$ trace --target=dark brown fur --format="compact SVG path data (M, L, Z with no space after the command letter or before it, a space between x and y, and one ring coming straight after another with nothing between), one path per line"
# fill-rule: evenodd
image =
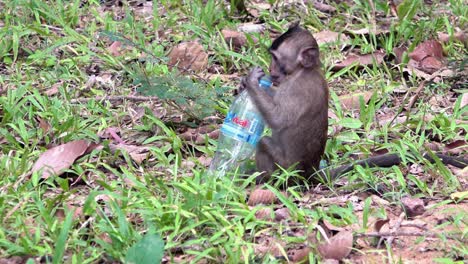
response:
M296 168L303 171L303 176L308 178L317 170L326 145L328 122L328 88L320 68L319 52L317 43L313 37L308 31L297 26L292 28L273 42L270 52L272 56L272 62L270 66L270 72L274 84L279 84L277 91L272 97L263 90L258 88L258 81L264 74L260 68L254 68L244 80L242 86L246 88L268 125L272 130L272 137L262 137L259 143L256 154L257 170L264 172L257 182L262 182L270 177L277 168L276 164L286 169L297 163Z

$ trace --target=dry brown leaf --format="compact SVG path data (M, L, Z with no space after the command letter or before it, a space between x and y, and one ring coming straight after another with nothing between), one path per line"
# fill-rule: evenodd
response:
M63 83L63 81L60 81L51 86L51 88L50 88L43 93L48 96L52 96L58 93L59 93L59 88Z
M434 40L429 40L419 44L409 55L411 59L408 63L408 67L420 70L426 73L432 74L439 70L443 68L445 64L442 45L438 41Z
M121 150L126 151L129 155L137 164L140 164L149 157L149 150L147 147L131 145L123 144L125 143L114 144L110 143L109 146L110 150L113 151L117 150L117 149Z
M311 252L310 248L306 247L299 249L294 249L288 250L287 255L288 253L288 258L290 261L297 262L303 261L307 260L310 252Z
M118 143L123 144L124 144L124 142L120 136L117 134L120 133L120 129L117 127L109 127L100 133L98 133L98 136L103 139L114 139L112 140Z
M180 134L179 137L184 140L187 141L195 142L197 144L202 144L206 141L205 137L207 136L212 139L217 139L219 136L219 130L216 125L209 124L211 125L206 125L196 128L191 128L187 129L184 133Z
M32 169L32 173L38 171L42 169L42 175L41 177L45 179L54 174L58 175L68 168L73 164L76 159L85 153L89 145L88 141L84 140L76 140L52 148L42 153L39 158L35 163Z
M468 153L468 142L464 140L456 140L456 141L449 143L445 145L445 151L453 155L462 155L460 154Z
M322 219L321 221L321 225L327 233L331 231L341 231L345 230L344 228L340 227L338 227L330 223L329 221Z
M356 110L360 108L360 99L358 99L362 96L365 103L367 103L370 99L372 97L373 93L372 91L367 91L365 92L357 93L349 95L344 95L339 97L341 103L344 110Z
M374 62L378 65L382 63L386 54L383 50L378 50L373 53L363 55L351 54L344 60L338 63L337 63L333 66L333 70L337 71L344 68L354 64L356 63L358 67L359 66L368 66L373 65Z
M366 28L362 28L357 30L350 29L346 30L348 32L355 35L368 35L370 34L375 35L386 34L390 32L389 29L384 29Z
M233 45L231 46L235 49L233 50L239 51L242 47L246 45L247 41L247 39L244 33L236 31L223 29L221 32L223 36L224 39L228 45Z
M271 205L269 204L274 204L278 199L274 193L272 191L268 190L259 189L255 189L250 195L248 202L248 205L252 206L260 204Z
M403 46L401 47L395 47L393 50L393 52L395 56L395 63L397 64L401 64L403 61L403 56L406 51L407 53L407 47Z
M334 259L325 259L320 263L325 264L339 264L340 262L338 260Z
M443 49L441 44L435 40L429 40L419 44L409 55L410 58L418 62L429 56L441 59L443 58Z
M327 13L332 13L336 11L336 8L330 5L316 1L315 1L312 3L314 8L322 12Z
M264 31L265 30L265 26L264 24L260 24L246 23L247 24L242 24L237 27L238 31L246 33L260 33Z
M285 244L283 241L279 241L272 238L266 238L262 243L255 245L254 246L254 251L256 255L260 255L262 256L268 254L272 255L273 256L281 256L284 248Z
M468 38L466 33L462 31L460 31L453 34L453 40L461 42L467 45L467 42ZM440 42L447 43L451 41L450 35L446 33L440 32L438 34L438 38Z
M418 198L405 197L401 199L401 200L403 207L404 210L407 216L410 218L421 215L426 211L423 200L422 200Z
M341 231L329 239L329 243L325 241L324 243L320 244L317 248L321 256L325 259L332 259L341 260L349 255L352 249L353 243L353 236L352 232L348 231Z
M32 263L36 263L33 259L32 257L26 256L12 256L10 257L0 258L0 264L17 264ZM28 262L28 260L32 260L32 262Z
M119 56L121 55L121 51L122 43L119 41L114 41L108 48L109 53L113 56Z
M73 219L78 219L82 217L83 217L83 206L78 206L71 203L67 203L66 206L66 210L62 209L58 209L56 212L55 216L63 220L68 212L71 211L73 211Z
M266 220L270 221L273 220L272 209L267 207L268 208L262 208L257 211L256 210L255 216L257 219L262 220Z
M286 220L290 218L290 213L288 208L282 208L275 210L275 220L278 221Z
M468 93L464 93L460 96L462 96L460 107L461 109L468 105Z
M38 125L39 128L42 129L43 133L45 134L49 132L49 131L52 127L47 121L42 118L38 116L35 117L37 118L35 118L39 124Z
M197 42L194 41L190 42L183 42L174 47L169 54L169 65L173 67L173 66L177 66L181 71L192 70L196 72L200 72L207 68L208 62L208 54L204 50L203 46Z
M350 40L349 37L344 34L330 31L323 31L313 34L313 35L319 45L330 43L334 43L337 42L345 44L349 43Z
M389 223L390 219L388 217L385 219L378 219L374 224L374 231L376 232L380 232L381 228L386 224Z

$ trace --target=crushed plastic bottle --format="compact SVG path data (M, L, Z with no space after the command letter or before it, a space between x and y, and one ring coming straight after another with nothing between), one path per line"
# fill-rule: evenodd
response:
M264 120L245 89L233 102L221 128L221 132L218 141L218 146L214 157L210 165L208 173L215 176L220 177L224 176L227 172L238 168L242 172L245 164L255 152L255 148L263 133L265 125ZM269 76L264 76L259 82L259 88L269 91L272 85L271 80Z

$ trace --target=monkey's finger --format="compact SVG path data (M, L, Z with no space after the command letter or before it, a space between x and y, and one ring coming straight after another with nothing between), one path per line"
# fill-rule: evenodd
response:
M239 92L241 92L247 88L247 79L246 77L242 77L241 80L239 88Z

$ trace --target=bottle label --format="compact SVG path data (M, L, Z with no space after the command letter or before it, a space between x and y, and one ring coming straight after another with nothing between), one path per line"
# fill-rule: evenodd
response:
M259 121L259 117L254 113L247 113L245 117L239 117L235 112L229 112L227 115L221 128L221 133L227 136L235 139L241 141L246 142L254 146L257 144L260 139L264 129L264 125Z

